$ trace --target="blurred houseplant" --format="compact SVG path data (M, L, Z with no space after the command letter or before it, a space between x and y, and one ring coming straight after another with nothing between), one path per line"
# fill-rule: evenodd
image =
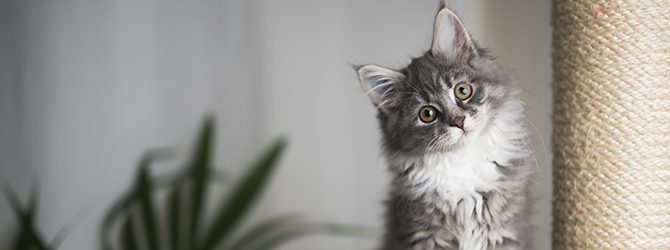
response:
M369 235L369 230L363 227L330 223L306 222L294 214L277 217L260 223L245 232L235 232L243 216L248 212L276 165L286 145L286 140L280 138L262 155L256 161L241 180L215 210L213 218L205 218L204 211L207 202L208 187L214 183L222 181L220 170L213 168L211 162L215 123L212 118L206 118L195 143L192 157L183 171L167 178L151 178L148 171L150 164L164 155L159 151L148 152L140 161L139 170L134 188L114 204L105 217L101 232L102 246L104 250L121 249L169 249L210 250L215 249L238 250L264 250L271 249L287 241L307 235L319 234L361 236ZM160 203L155 199L159 191L167 191L167 198ZM116 247L113 239L115 235L117 240ZM118 224L117 229L115 234L114 224Z
M38 198L37 192L35 186L31 188L27 206L24 208L21 204L17 196L10 187L6 185L6 181L4 180L2 190L13 211L19 219L19 228L14 237L15 237L10 249L18 250L31 249L43 250L48 249L56 248L62 240L61 233L59 232L51 243L47 243L43 236L36 230L35 219L35 214Z
M213 218L205 218L205 207L208 202L208 187L215 183L226 182L222 171L212 167L213 143L215 124L213 118L206 118L197 138L191 158L182 170L170 176L152 178L149 173L149 167L153 162L165 158L166 154L164 150L155 150L147 152L140 160L138 172L133 188L114 203L105 215L101 231L101 246L103 250L123 249L128 250L140 249L201 250L270 250L288 241L305 236L319 234L365 237L369 237L371 230L360 226L318 222L307 222L298 215L293 214L275 217L255 225L245 232L236 232L244 215L248 212L276 165L287 143L285 139L278 139L251 167L248 172L231 191L215 210ZM49 249L57 249L72 227L66 227L58 233L50 243L44 240L35 227L34 220L37 203L37 193L33 187L27 207L23 208L14 192L5 185L2 190L20 221L20 228L11 249L19 250L32 249L42 250ZM161 194L167 194L166 199L158 199Z

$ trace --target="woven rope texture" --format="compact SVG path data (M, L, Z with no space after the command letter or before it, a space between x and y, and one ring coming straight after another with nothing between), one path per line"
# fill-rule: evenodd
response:
M654 1L601 1L553 0L552 14L553 40L553 93L554 97L553 136L554 161L553 250L648 249L670 249L670 0Z

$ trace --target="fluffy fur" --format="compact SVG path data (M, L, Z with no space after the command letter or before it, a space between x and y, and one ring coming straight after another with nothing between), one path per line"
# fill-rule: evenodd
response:
M430 50L421 57L413 59L407 67L397 71L369 64L358 68L359 79L378 110L378 118L382 136L382 148L393 176L387 214L387 229L381 250L430 249L453 249L468 250L491 249L527 249L529 212L527 186L532 160L523 124L524 105L519 99L520 90L487 52L473 42L459 19L448 8L443 8L436 17L433 43ZM463 100L456 98L454 88L459 82L471 85L471 96ZM421 121L419 111L426 106L435 107L437 118L431 122ZM455 122L463 117L462 126Z

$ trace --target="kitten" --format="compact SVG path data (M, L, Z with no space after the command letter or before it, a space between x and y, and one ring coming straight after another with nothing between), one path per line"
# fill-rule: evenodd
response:
M529 237L529 202L527 190L528 179L532 166L532 155L526 144L527 136L522 126L524 105L519 98L520 91L487 51L476 45L457 16L443 5L436 18L431 49L422 56L414 59L406 68L397 71L373 65L362 66L357 69L363 87L378 109L378 119L382 134L382 148L393 176L392 187L387 205L387 226L382 250L406 250L453 249L468 250L491 249L527 249Z

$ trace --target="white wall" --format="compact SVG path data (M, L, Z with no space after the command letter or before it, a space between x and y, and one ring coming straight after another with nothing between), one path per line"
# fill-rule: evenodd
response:
M46 238L50 238L82 207L91 206L95 209L64 242L61 249L97 249L99 223L105 208L129 186L139 156L145 149L167 145L188 148L203 114L214 113L219 121L216 164L237 174L265 146L279 135L289 136L290 147L250 222L289 211L304 211L329 220L364 224L380 228L388 175L378 150L379 135L372 105L361 89L350 64L374 63L399 69L428 48L438 1L314 1L304 0L282 1L106 1L64 0L60 1L4 1L0 3L0 175L26 199L30 183L39 184L40 200L38 223ZM533 194L537 199L534 217L536 249L549 249L550 217L549 135L550 129L550 34L548 1L515 0L511 1L448 1L448 5L460 15L476 40L492 49L494 55L514 72L525 89L524 97L528 104L529 132L532 136L539 164ZM289 243L282 249L373 249L377 241L317 237ZM0 242L6 242L15 220L5 200L0 198Z

